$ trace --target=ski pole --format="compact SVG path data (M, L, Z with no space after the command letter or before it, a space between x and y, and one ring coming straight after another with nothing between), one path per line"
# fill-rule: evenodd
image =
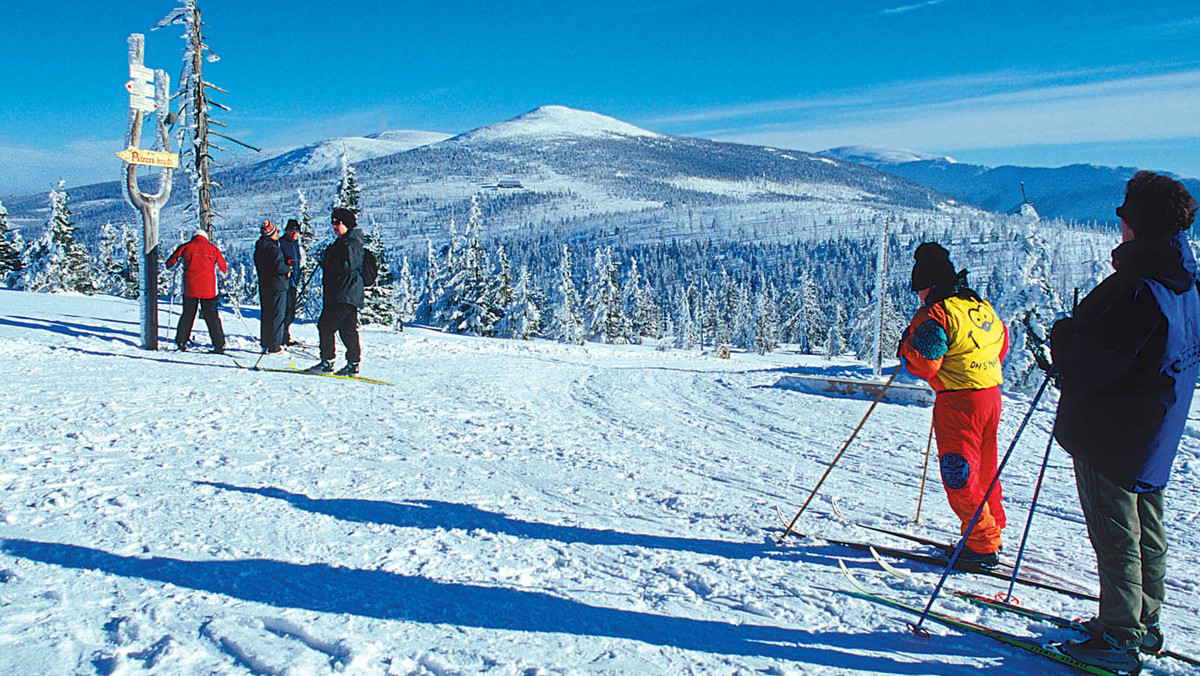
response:
M925 457L925 460L920 490L917 510L913 523L918 524L920 516L925 488L928 468L934 433L934 421L932 418Z
M788 525L787 530L777 539L777 544L781 544L792 531L795 524L806 509L819 490L821 486L856 436L893 381L904 367L903 361L885 383L853 432L841 448L798 512Z
M929 633L920 627L929 615L934 602L939 595L964 546L971 532L978 521L990 497L998 483L999 479L1040 399L1051 379L1051 374L1047 374L1035 396L1010 445L1002 461L996 471L980 503L953 552L932 595L917 622L908 624L909 629L919 636L929 637Z
M1054 440L1053 430L1050 436L1033 495L1025 529L1023 533L1020 546L1014 563L1012 576L1008 590L1004 600L1008 603L1012 603L1012 595L1016 580L1018 576L1032 522L1038 501Z

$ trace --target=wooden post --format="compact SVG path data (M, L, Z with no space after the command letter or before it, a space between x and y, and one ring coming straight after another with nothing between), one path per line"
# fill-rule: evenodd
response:
M153 195L141 192L138 181L137 164L127 163L125 176L127 197L131 205L141 213L143 224L143 252L140 289L141 296L140 319L142 347L147 350L158 350L158 326L157 307L159 259L159 215L170 194L173 172L170 167L160 167L158 177L158 191ZM156 119L157 139L162 151L169 152L170 148L167 126L169 77L163 70L154 70L154 96ZM140 144L145 106L135 104L136 95L131 88L131 102L126 140L126 149L137 149ZM128 38L128 57L132 81L137 79L136 74L144 69L144 35L134 33Z

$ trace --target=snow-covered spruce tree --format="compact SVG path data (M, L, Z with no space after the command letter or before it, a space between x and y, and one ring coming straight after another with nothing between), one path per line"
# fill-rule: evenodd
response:
M1008 280L1002 293L992 301L998 315L1008 328L1010 348L1003 367L1006 390L1029 393L1039 387L1045 374L1039 367L1039 362L1046 365L1050 364L1048 338L1049 328L1062 312L1061 300L1049 282L1050 258L1049 247L1039 228L1040 218L1032 205L1025 204L1012 229L1017 237L1011 247L1017 251L1017 267L1015 277Z
M444 283L446 278L437 254L430 239L426 237L426 265L424 278L421 286L416 316L433 325L441 325L440 319L442 311L438 304L444 296Z
M18 232L9 228L8 223L8 213L5 207L0 202L0 286L11 287L16 278L23 268L21 257L24 245Z
M297 300L297 315L309 319L316 319L320 312L322 304L322 289L316 274L319 261L313 254L317 237L313 226L309 203L305 192L301 189L297 189L298 207L297 221L300 225L299 245L301 252L301 280L300 295Z
M512 300L497 329L497 336L526 340L537 334L541 327L542 321L542 313L537 304L529 270L527 265L522 265L512 294Z
M445 285L443 299L439 304L443 316L442 325L446 330L473 335L488 336L493 335L508 303L511 292L511 273L508 269L507 257L498 255L499 273L493 273L488 252L481 243L482 213L476 196L472 196L469 218L464 232L462 250L456 254L452 245L450 255L449 278Z
M98 255L93 260L92 265L93 287L100 292L121 295L124 287L123 274L125 265L123 233L108 220L101 228Z
M23 265L25 269L25 289L42 292L77 292L90 294L95 292L92 285L90 256L84 247L75 239L67 195L60 182L58 187L50 191L51 217L42 236L32 243Z
M364 231L364 249L371 252L375 258L378 268L378 277L374 286L364 288L364 308L359 312L360 322L364 325L391 325L395 320L394 293L391 285L393 280L386 258L386 254L382 239L377 232L378 226L373 225L370 231Z
M417 310L418 298L415 281L407 255L402 255L400 270L396 276L393 285L393 296L395 311L393 329L402 331L404 324L413 322Z
M684 350L689 350L701 346L701 323L697 319L696 307L701 301L701 295L695 286L689 286L687 289L679 292L674 305L677 313L675 347Z
M660 339L663 335L662 311L654 299L654 293L649 281L640 278L637 259L633 258L631 262L631 271L623 291L627 309L631 322L631 341L641 344L642 338Z
M843 333L843 324L845 320L845 313L844 306L840 303L835 305L834 315L831 322L825 347L825 355L828 360L846 353L847 347Z
M361 190L357 182L355 169L349 164L346 153L344 151L340 157L340 163L341 173L335 196L333 208L346 208L353 212L356 216L360 216Z
M611 246L596 250L593 260L587 299L585 303L585 335L588 339L611 344L624 344L629 343L630 323L626 315L616 277L617 266L613 259Z
M759 288L755 296L753 311L753 335L752 339L754 348L758 353L764 355L776 349L779 343L779 322L775 299L776 293L773 287L760 278Z
M807 270L802 272L797 282L797 287L790 306L791 314L781 327L783 340L796 344L798 350L805 354L813 354L825 329L824 314L820 305L819 293L816 282Z
M571 272L570 251L564 243L561 247L561 257L555 284L554 302L548 332L548 337L559 342L578 344L583 344L583 325L578 313L579 297Z

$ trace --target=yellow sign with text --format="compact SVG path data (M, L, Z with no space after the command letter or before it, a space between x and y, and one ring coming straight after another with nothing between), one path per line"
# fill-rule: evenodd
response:
M115 154L127 163L132 164L158 167L177 168L179 163L179 154L130 148Z

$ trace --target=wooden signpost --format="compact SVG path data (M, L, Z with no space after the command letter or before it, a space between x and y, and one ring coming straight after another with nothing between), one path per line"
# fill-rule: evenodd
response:
M128 40L128 53L130 81L125 85L130 94L130 108L125 150L116 154L126 161L125 174L127 197L131 205L141 213L143 222L143 255L141 263L140 310L142 348L148 350L158 350L158 319L157 314L159 258L159 215L170 194L174 168L178 165L178 155L171 153L167 126L169 77L163 70L152 70L143 66L144 48L144 35L132 33ZM144 114L155 112L158 145L161 151L139 149ZM139 186L137 171L139 166L159 167L157 192L153 194L143 193Z

